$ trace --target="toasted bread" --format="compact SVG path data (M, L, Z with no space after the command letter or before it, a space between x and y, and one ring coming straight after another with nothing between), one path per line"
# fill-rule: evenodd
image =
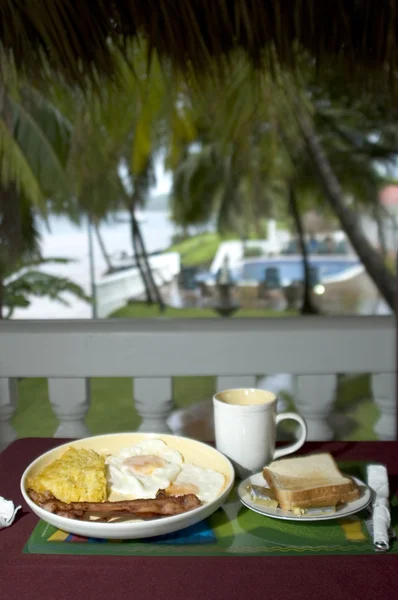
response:
M263 475L278 501L281 509L292 510L296 508L305 508L335 506L339 503L347 503L359 498L359 488L354 480L342 474L332 456L327 453L321 453L284 459L275 461L263 469Z

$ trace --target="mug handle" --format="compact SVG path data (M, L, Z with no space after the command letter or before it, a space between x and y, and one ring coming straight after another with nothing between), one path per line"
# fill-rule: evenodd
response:
M307 434L307 426L305 420L299 415L296 413L287 412L289 413L281 413L276 415L276 427L282 421L286 419L296 420L301 426L301 433L300 437L297 441L282 448L276 449L274 453L273 459L277 459L281 457L292 453L296 451L301 448L306 440Z

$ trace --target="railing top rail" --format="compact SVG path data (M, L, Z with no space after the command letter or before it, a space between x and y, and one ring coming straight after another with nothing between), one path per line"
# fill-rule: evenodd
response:
M29 321L5 321L0 324L0 377L112 377L135 376L148 377L196 375L242 375L284 372L302 374L373 372L395 372L395 319L391 316L349 317L328 317L318 316L259 319L141 319Z
M386 330L395 328L395 317L390 315L370 316L296 316L280 317L216 319L207 318L183 319L164 317L159 312L159 318L100 319L94 320L89 319L25 320L6 320L0 321L0 344L2 333L35 333L90 332L134 333L138 332L189 331L221 331L226 333L244 331L302 331L304 328L311 331L330 329L341 330Z

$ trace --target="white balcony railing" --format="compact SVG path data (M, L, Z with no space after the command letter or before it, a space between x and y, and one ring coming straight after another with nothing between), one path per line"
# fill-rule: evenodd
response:
M17 377L47 377L49 381L49 395L52 408L59 421L55 437L77 437L91 435L84 422L90 403L88 379L92 377L134 377L134 398L138 412L142 418L141 431L168 431L167 420L173 407L172 376L217 375L217 389L242 386L254 386L260 374L290 373L296 376L295 405L308 422L310 439L329 439L334 436L327 420L332 410L337 374L371 373L373 396L381 415L374 429L380 439L394 439L396 435L395 346L396 329L394 316L374 317L294 317L275 319L122 320L74 321L7 321L0 323L0 446L6 446L17 436L11 422L17 406ZM110 411L113 402L109 397Z

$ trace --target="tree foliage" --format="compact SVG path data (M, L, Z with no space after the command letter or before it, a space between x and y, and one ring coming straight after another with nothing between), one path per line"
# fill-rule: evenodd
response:
M4 283L3 300L3 306L6 310L3 318L11 318L16 309L29 307L33 297L45 297L51 300L54 300L66 306L69 306L68 295L86 302L90 302L90 297L86 295L83 289L69 278L62 277L47 273L37 268L39 266L50 263L63 263L70 262L65 259L55 258L57 259L41 259L24 264L22 268L18 272L6 279Z

